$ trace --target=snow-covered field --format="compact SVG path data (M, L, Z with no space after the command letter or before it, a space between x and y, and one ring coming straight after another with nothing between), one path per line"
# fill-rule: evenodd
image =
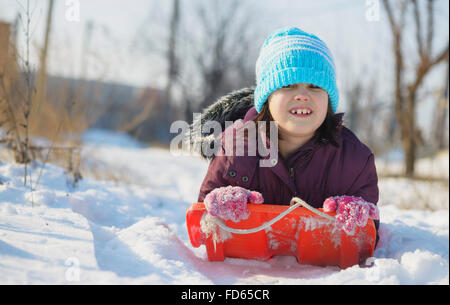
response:
M276 257L266 261L227 259L223 262L207 262L205 247L191 248L186 230L185 213L190 204L196 201L200 185L207 168L207 163L193 156L174 156L162 149L144 148L127 137L97 131L87 134L83 155L85 161L84 166L96 166L97 175L90 174L86 168L82 172L85 176L76 188L69 186L63 169L47 163L35 191L23 186L23 166L10 163L0 163L0 226L0 284L244 284L449 284L449 235L448 184L432 188L425 182L412 182L401 179L380 179L380 210L382 222L380 228L380 241L374 255L374 266L369 268L356 266L343 270L333 267L318 267L298 264L294 257ZM32 171L32 180L35 184L41 168L39 163ZM102 181L97 171L102 171ZM445 166L448 173L448 160Z

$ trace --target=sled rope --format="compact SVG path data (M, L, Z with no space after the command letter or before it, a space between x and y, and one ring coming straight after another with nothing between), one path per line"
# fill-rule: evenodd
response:
M302 206L306 208L319 216L323 217L331 221L335 221L335 217L322 212L316 209L305 202L301 199L297 197L293 197L291 200L291 203L296 202L295 204L290 206L287 210L281 213L277 216L271 220L265 223L258 227L250 229L239 229L231 228L226 225L223 220L217 217L212 218L215 223L222 229L229 232L237 234L249 234L257 232L263 230L277 222L298 207Z

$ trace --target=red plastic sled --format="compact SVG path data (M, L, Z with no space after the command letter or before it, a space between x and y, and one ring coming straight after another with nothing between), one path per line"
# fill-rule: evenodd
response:
M373 255L376 237L376 232L373 220L369 220L364 228L357 227L355 234L350 236L343 231L335 229L333 224L303 207L297 208L267 229L252 234L239 234L229 233L233 236L223 242L214 242L211 234L207 235L202 232L200 225L201 218L206 211L204 203L196 203L191 205L187 212L186 218L189 237L193 247L198 247L202 244L206 245L208 261L222 261L227 257L250 259L268 260L275 255L295 256L300 264L306 264L324 266L338 266L343 269L350 267L356 264L362 264ZM231 221L225 222L228 227L239 229L248 229L257 227L277 216L290 206L262 204L248 204L250 215L248 219L235 223ZM332 215L336 213L326 213Z

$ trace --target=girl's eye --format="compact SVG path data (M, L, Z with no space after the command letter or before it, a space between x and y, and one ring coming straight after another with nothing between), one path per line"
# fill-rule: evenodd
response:
M309 84L309 87L313 89L321 89L321 88L315 85L311 84Z
M294 84L291 85L283 86L282 89L288 89L295 88L296 85Z

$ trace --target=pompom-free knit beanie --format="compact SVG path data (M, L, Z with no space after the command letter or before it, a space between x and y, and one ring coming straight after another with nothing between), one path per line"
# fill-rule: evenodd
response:
M305 32L295 27L291 27L281 29L275 32L268 37L261 48L259 56L256 63L256 78L257 84L254 95L255 108L259 113L271 93L282 87L298 83L309 83L318 86L327 91L333 112L336 112L338 106L339 96L338 89L336 83L336 71L332 55L330 51L324 42L314 35Z

